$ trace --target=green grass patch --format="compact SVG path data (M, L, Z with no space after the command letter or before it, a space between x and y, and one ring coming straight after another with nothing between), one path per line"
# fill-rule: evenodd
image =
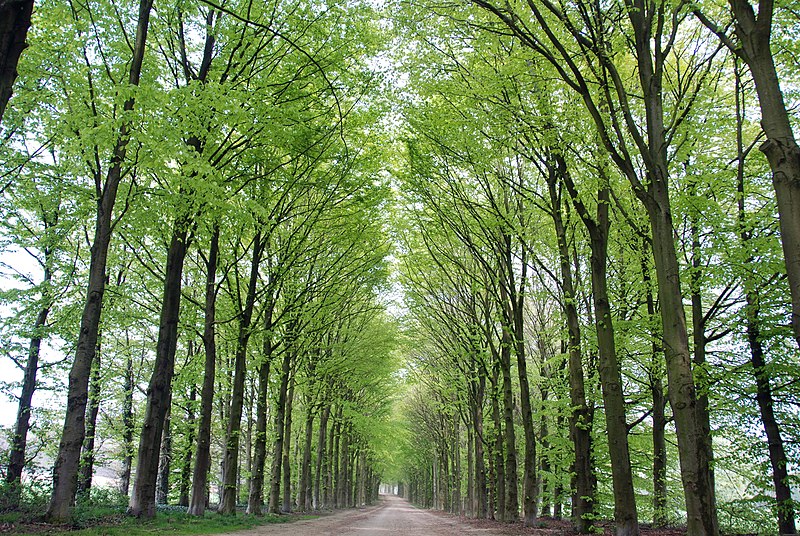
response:
M100 536L141 536L159 534L168 534L178 536L186 535L219 534L249 529L266 524L291 522L302 519L309 519L317 516L276 516L272 515L256 516L241 514L233 516L220 515L214 512L208 512L202 517L191 516L183 512L158 512L153 520L143 520L126 516L119 512L100 512L94 511L91 515L87 515L76 524L65 526L21 523L10 530L6 526L5 531L15 534L41 535Z

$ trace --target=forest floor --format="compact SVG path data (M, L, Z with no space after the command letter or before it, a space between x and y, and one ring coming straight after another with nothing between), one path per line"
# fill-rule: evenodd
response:
M571 523L565 520L543 519L534 527L523 527L521 523L505 523L489 520L475 520L435 511L418 509L402 499L394 496L382 496L379 505L357 510L345 510L313 519L304 520L282 525L267 525L248 530L231 533L236 536L385 536L393 535L412 536L456 536L466 534L478 534L490 536L530 535L539 536L568 536L574 534ZM658 530L642 529L642 536L685 536L686 532L680 529ZM604 529L605 534L613 535L613 526L609 525Z

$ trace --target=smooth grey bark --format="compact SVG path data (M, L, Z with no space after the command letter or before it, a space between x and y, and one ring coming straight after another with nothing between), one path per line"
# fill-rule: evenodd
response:
M128 513L133 516L151 519L156 515L156 485L160 460L160 451L164 427L171 401L171 391L177 345L183 270L185 258L188 250L188 240L190 217L184 213L174 221L168 254L156 351L156 359L146 393L147 401L139 443L137 459L137 468L132 495L129 502Z
M300 479L297 494L297 504L299 512L306 511L312 502L312 498L313 484L311 475L312 449L313 431L315 416L315 410L312 404L308 403L306 410L306 416L304 430L304 437L303 450L300 473Z
M126 330L127 352L123 390L122 425L123 423L122 444L123 453L122 468L120 475L120 491L124 496L128 496L132 469L133 455L133 426L133 390L134 386L133 365L133 360L130 348L130 340Z
M779 423L774 411L774 399L762 341L762 323L759 290L751 272L745 272L743 279L745 291L745 323L751 363L756 384L756 397L767 441L768 453L772 471L772 476L778 521L778 530L781 535L797 533L795 505L790 488L788 469L789 464ZM737 132L737 215L740 242L748 255L744 265L746 271L754 262L751 243L754 234L748 225L745 199L745 161L747 153L744 147L742 128L743 118L743 105L741 97L741 83L737 64L735 68Z
M186 408L186 420L187 432L186 445L181 462L178 506L189 507L189 493L191 485L193 450L195 435L196 425L195 404L197 396L197 389L196 384L192 382ZM194 343L190 341L189 352L190 356L194 356Z
M537 441L534 429L533 416L528 377L525 344L525 290L528 266L526 252L522 252L520 262L522 267L517 289L514 261L510 235L504 234L500 248L502 253L501 268L504 275L500 288L504 313L504 336L513 349L516 359L525 447L523 461L523 502L524 526L533 526L538 516L538 492L536 462L536 447Z
M256 292L259 279L259 270L265 245L259 230L253 241L253 251L247 290L244 304L239 316L239 329L234 361L234 375L225 445L226 446L222 464L223 470L222 497L217 511L222 514L234 514L236 507L241 425L244 403L244 396L246 373L246 361L248 344L252 333L251 325L256 296Z
M202 337L205 355L203 384L201 390L201 398L200 419L197 436L197 447L195 463L193 471L191 498L188 513L195 516L204 516L207 500L207 481L210 464L211 427L212 423L216 368L216 342L215 333L217 286L216 279L219 251L219 243L220 231L219 225L215 224L213 228L206 265L205 301L204 306L204 329Z
M560 175L564 181L576 210L588 232L590 240L590 266L593 304L599 357L599 371L606 421L606 433L611 464L614 501L614 514L617 536L638 536L639 529L628 440L628 429L621 372L616 352L613 319L607 285L608 248L610 225L609 206L612 198L607 178L601 175L601 184L596 195L596 211L593 217L582 199L561 155L554 155Z
M256 407L256 424L252 473L248 498L247 513L254 515L263 515L264 496L263 495L266 459L267 427L267 415L269 383L269 379L273 348L272 338L274 299L268 295L268 301L265 306L262 351L261 361L258 366L258 383Z
M652 472L653 486L653 525L657 527L665 527L668 521L667 502L667 465L666 432L667 419L665 414L667 399L664 391L663 378L663 366L660 362L660 349L659 344L660 334L654 332L651 336L651 365L649 373L650 387L653 405L652 418L652 432L653 454ZM657 314L650 271L647 261L648 254L647 250L649 246L647 240L643 238L641 249L641 270L645 291L645 297L648 319L655 319Z
M503 520L505 515L505 505L506 497L505 488L506 484L505 471L505 465L503 459L503 425L500 408L500 388L499 365L495 359L492 372L491 391L492 420L494 427L494 439L492 451L493 464L492 464L491 479L493 483L489 511L491 519Z
M87 409L86 432L81 457L81 464L78 483L77 496L89 499L94 469L95 453L95 440L97 424L97 418L99 413L101 392L100 372L101 368L101 361L100 344L99 342L91 373L89 397Z
M318 431L317 452L313 498L313 508L316 510L327 507L327 493L321 488L327 485L327 481L323 473L325 472L327 456L327 443L326 445L328 423L331 412L331 404L325 404L320 417L320 422Z
M292 427L292 413L295 389L295 382L294 373L292 375L286 400L285 426L282 456L282 476L283 480L282 489L282 511L288 513L292 511L291 477L292 477L291 465Z
M292 361L292 353L286 350L282 362L280 383L274 421L275 435L275 440L273 444L273 460L271 474L269 501L269 512L276 515L281 513L282 454L284 449L285 434L285 423L286 409Z
M557 239L561 280L562 306L566 320L568 337L567 342L571 411L569 421L570 435L574 448L572 510L572 518L577 532L583 534L591 532L594 515L594 503L596 495L596 478L592 460L592 443L591 430L593 419L593 412L587 402L585 391L585 378L581 348L580 320L577 309L577 297L569 254L566 229L562 212L562 201L558 170L554 162L550 162L547 178L551 214Z
M170 467L172 459L172 438L171 415L171 404L167 411L167 414L164 421L164 428L162 434L162 441L160 449L159 463L156 490L156 504L167 505L170 485Z

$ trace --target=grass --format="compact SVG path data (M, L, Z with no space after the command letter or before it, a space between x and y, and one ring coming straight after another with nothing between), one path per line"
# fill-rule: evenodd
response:
M35 523L20 523L10 530L0 527L0 531L18 535L41 535L100 536L141 536L159 534L168 534L176 536L208 534L218 534L249 529L265 524L280 523L312 518L316 516L276 516L272 515L256 516L241 514L234 516L220 515L214 512L207 512L204 517L190 516L183 512L158 512L153 520L143 520L129 517L118 511L103 513L94 510L91 515L76 524L64 525L51 525ZM5 523L14 522L6 518Z
M50 490L47 484L35 481L26 483L18 490L21 498L20 504L12 508L8 500L11 490L4 482L0 482L0 534L29 535L110 536L140 536L162 534L177 536L207 534L220 534L248 529L267 524L282 523L317 517L306 515L293 515L277 516L273 515L253 516L241 512L236 515L220 515L209 509L203 517L189 516L186 507L158 505L156 517L150 521L130 517L125 514L129 498L112 489L92 488L90 497L83 497L74 508L69 523L56 525L40 522L49 502Z

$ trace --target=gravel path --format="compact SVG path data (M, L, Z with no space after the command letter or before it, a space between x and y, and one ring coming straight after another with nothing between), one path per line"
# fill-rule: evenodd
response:
M382 496L379 505L360 510L348 510L314 519L276 525L266 525L250 530L233 533L237 536L269 536L273 535L302 536L386 536L395 534L405 536L455 536L464 534L500 535L509 533L508 529L476 527L452 517L442 516L415 508L403 499L393 496Z

